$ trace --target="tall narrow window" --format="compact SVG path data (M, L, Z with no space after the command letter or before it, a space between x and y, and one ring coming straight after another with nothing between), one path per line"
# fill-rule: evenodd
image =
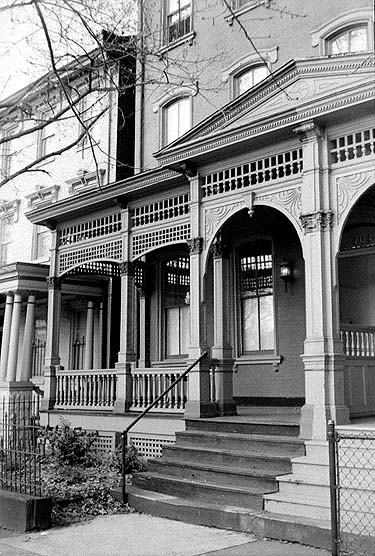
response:
M3 143L1 157L1 177L4 178L10 176L12 171L12 144L11 140L10 140Z
M9 263L9 247L12 241L12 224L13 224L9 218L2 218L0 221L0 266L3 266Z
M45 259L45 260L49 259L50 254L51 240L51 232L44 227L40 226L35 226L34 233L34 238L33 259Z
M240 308L241 330L242 353L246 353L274 349L274 314L272 258L271 243L265 241L248 245L240 250L239 264Z
M164 145L168 144L182 135L191 128L191 97L184 97L172 102L163 109L163 141Z
M335 55L351 53L363 52L368 50L368 29L367 25L362 25L347 29L335 35L328 41L329 53Z
M48 124L39 131L38 144L38 150L37 154L38 158L44 157L46 155L52 153L55 147L55 133L52 124ZM42 119L46 119L46 117L42 116Z
M166 261L163 268L164 288L164 304L165 338L165 352L167 357L179 356L188 354L188 350L190 338L190 319L189 302L190 288L189 257L178 257Z
M166 17L164 41L165 44L169 44L177 40L190 32L192 27L191 25L192 15L192 4L191 0L166 0Z
M260 66L256 66L241 72L236 76L234 78L234 96L238 96L251 88L261 81L269 74L269 69L265 64Z

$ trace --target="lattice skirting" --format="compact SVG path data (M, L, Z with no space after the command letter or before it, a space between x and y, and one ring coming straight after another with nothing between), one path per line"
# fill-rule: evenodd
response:
M114 451L117 446L118 448L121 444L121 434L114 432L108 432L98 431L99 436L94 440L92 447L94 452L99 456L103 456Z
M135 446L141 455L146 459L157 458L161 457L162 453L162 446L168 444L174 444L175 440L174 436L165 436L161 435L159 436L144 434L130 434L129 442Z

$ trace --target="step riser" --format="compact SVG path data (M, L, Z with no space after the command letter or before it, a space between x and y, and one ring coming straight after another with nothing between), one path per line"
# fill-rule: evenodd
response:
M265 510L269 512L283 515L303 517L323 520L329 522L330 518L330 512L329 508L318 506L314 506L301 504L297 504L272 500L265 500Z
M184 462L188 460L192 462L205 464L205 463L225 466L247 470L254 469L260 470L265 469L274 471L276 476L278 474L290 473L292 468L289 459L282 460L269 458L265 456L253 457L245 455L235 455L228 453L223 453L219 451L213 452L206 452L202 450L191 449L187 450L174 446L163 447L163 459L179 462Z
M205 502L214 503L225 505L237 506L259 510L263 509L263 500L262 495L233 492L228 492L207 486L190 484L189 485L171 480L138 475L133 477L133 484L138 488L155 492L159 492L170 495L177 496L184 498L195 499Z
M207 482L218 486L223 485L248 488L247 487L270 491L277 491L277 483L275 479L264 477L258 477L249 475L236 474L235 470L230 473L220 472L177 466L167 463L150 461L148 464L148 472L153 473L163 474L181 479L186 479L190 481Z
M197 430L202 431L219 432L245 434L263 434L281 436L286 436L297 437L299 433L299 426L287 424L283 425L267 423L227 422L197 421L192 421L186 420L186 431L192 431Z
M306 483L290 482L283 482L282 480L278 483L280 495L285 495L300 496L302 500L304 497L313 497L317 498L322 501L323 504L329 504L330 500L330 492L328 486L307 484Z
M216 448L226 450L245 451L249 450L261 453L262 455L266 454L283 456L288 457L295 457L304 455L304 447L300 444L273 442L271 440L251 439L247 439L219 436L202 437L202 435L195 435L192 433L176 433L176 446L185 448L192 447L202 447L206 446L210 448Z

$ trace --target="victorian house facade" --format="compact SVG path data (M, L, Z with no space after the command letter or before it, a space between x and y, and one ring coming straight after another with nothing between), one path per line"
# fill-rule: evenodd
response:
M260 525L248 508L273 516L263 534L315 542L286 525L285 516L294 515L293 521L321 528L320 539L327 533L329 518L328 462L326 420L350 427L356 419L375 415L374 359L375 355L374 262L375 153L373 7L367 0L359 1L354 10L351 2L305 4L290 0L285 7L274 1L214 2L171 0L140 6L140 32L145 42L159 40L157 57L144 57L137 62L141 85L136 94L135 175L28 211L30 222L52 229L43 401L46 418L54 425L63 413L76 425L100 430L106 439L120 431L206 350L208 354L132 432L132 442L148 456L160 455L161 446L178 440L176 448L164 447L162 460L132 488L130 501L138 508L203 523L254 530ZM224 473L241 465L232 461L230 453L244 443L248 458L254 451L270 453L269 434L274 435L274 458L290 458L284 470L273 459L275 485L265 487L255 503L249 483L234 482ZM82 367L66 353L64 310L71 291L82 287L88 300L84 321L86 349ZM199 498L197 486L206 488L203 501ZM228 437L239 435L235 448Z

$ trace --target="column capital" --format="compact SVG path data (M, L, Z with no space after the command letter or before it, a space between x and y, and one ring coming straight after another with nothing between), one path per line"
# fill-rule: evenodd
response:
M203 249L203 238L201 237L197 237L191 239L187 241L188 246L190 255L201 254Z
M54 276L49 276L51 277L47 277L46 282L47 280L47 287L50 291L50 289L61 290L61 282L62 282L61 278Z
M135 266L133 261L124 261L119 264L119 269L120 275L133 276L134 276L135 270Z
M293 128L293 132L297 134L300 138L303 143L308 142L315 141L320 138L324 135L324 128L318 125L313 121L309 121Z
M320 210L312 213L305 214L301 214L300 217L301 224L305 234L314 232L318 231L331 230L333 223L333 211L324 211Z

